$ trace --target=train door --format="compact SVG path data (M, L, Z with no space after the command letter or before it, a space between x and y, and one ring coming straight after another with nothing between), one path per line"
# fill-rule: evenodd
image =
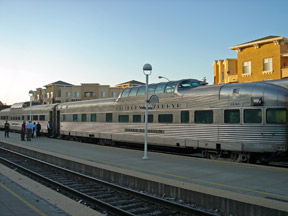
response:
M60 134L60 111L56 111L57 114L56 121L56 131L55 132L58 137ZM56 110L56 106L55 109Z

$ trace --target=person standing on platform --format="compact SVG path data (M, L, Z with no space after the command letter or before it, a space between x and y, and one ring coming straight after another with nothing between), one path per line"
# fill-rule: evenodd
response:
M35 138L36 136L36 122L33 123L34 127L33 125L32 135L32 138Z
M27 141L31 141L32 134L34 125L30 120L29 122L26 126L27 136Z
M39 137L40 137L41 128L41 124L38 122L36 126L36 136Z
M26 127L26 123L24 120L21 128L21 141L25 141L25 137Z
M8 121L7 119L4 125L5 133L5 138L8 137L9 138L10 124L9 125Z
M51 135L52 129L50 121L48 121L47 127L48 133L48 137L52 136Z

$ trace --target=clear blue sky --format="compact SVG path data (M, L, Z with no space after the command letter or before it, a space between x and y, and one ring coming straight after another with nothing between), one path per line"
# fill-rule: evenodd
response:
M141 68L146 63L151 63L153 70L148 82L159 82L158 75L164 76L172 80L187 78L201 79L205 76L209 84L213 84L213 69L212 64L214 60L237 57L236 52L229 49L229 47L270 35L276 35L288 37L287 18L288 0L283 0L0 0L0 72L1 76L0 95L0 101L9 104L29 100L29 91L59 80L65 81L75 85L82 83L98 83L111 86L131 80L146 81Z

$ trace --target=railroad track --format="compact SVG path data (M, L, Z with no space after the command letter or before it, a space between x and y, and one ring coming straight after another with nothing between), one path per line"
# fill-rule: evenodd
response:
M187 215L196 216L208 216L217 215L217 214L197 209L188 205L185 205L173 202L130 189L94 178L41 161L6 149L0 148L0 162L42 183L76 200L81 203L101 212L107 212L107 215L143 215L167 216L171 215L176 216L183 216Z

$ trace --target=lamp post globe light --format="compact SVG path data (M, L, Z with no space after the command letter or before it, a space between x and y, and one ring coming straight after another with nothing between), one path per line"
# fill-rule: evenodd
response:
M30 101L30 116L29 120L32 121L32 101L33 91L31 90L29 91Z
M151 76L152 70L152 66L149 64L145 64L143 67L143 72L146 77L146 81L145 96L145 134L144 151L144 155L143 159L148 159L147 152L147 138L148 122L148 102L149 104L148 97L148 78L150 74Z

